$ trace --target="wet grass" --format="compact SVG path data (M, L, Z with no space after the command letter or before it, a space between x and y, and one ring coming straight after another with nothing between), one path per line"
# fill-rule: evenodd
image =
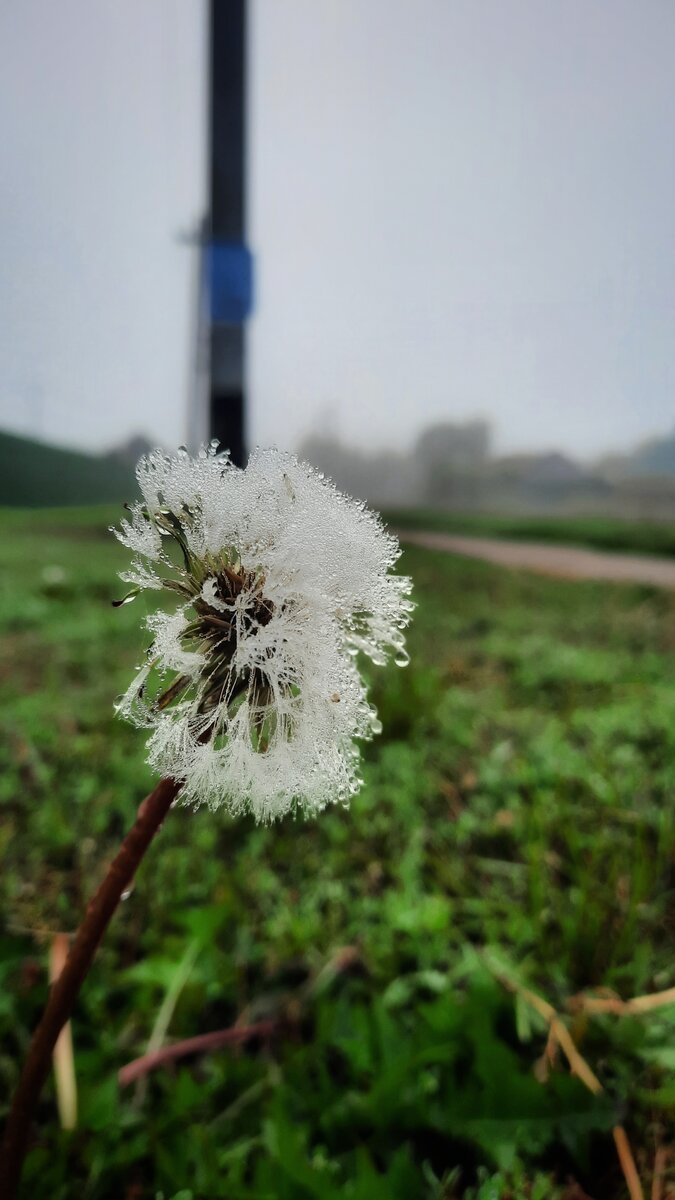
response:
M419 607L410 639L412 666L372 674L385 734L365 749L365 786L350 808L269 828L177 808L158 837L87 981L74 1021L81 1124L73 1135L59 1132L51 1084L41 1106L23 1194L35 1198L202 1197L395 1200L422 1197L536 1198L625 1195L609 1129L618 1120L628 1128L645 1185L672 1114L674 1008L643 1018L571 1018L571 1031L607 1090L596 1100L558 1062L544 1084L532 1073L547 1041L542 1019L501 984L499 974L534 989L560 1009L579 990L611 988L624 997L673 985L673 796L675 785L675 597L649 588L554 581L412 549L402 563L414 576ZM47 931L75 927L88 895L152 781L143 761L142 734L113 719L112 704L143 652L142 601L119 610L110 607L125 553L104 530L116 513L0 513L1 765L0 1099L8 1096L44 997ZM118 1087L116 1072L145 1049L166 996L172 995L166 1041L265 1018L280 1022L275 1037L177 1063L151 1075L143 1089Z

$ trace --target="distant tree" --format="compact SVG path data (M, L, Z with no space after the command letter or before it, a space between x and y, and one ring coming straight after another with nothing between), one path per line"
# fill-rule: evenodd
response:
M425 430L418 439L415 450L415 456L419 472L423 478L427 498L434 503L475 503L481 492L483 472L490 456L491 433L489 423L481 418L461 423L440 423Z
M313 434L303 440L299 448L300 457L309 462L330 477L338 486L350 494L367 500L378 506L393 506L417 503L424 498L419 489L417 469L411 455L385 451L368 452L348 446L332 435Z

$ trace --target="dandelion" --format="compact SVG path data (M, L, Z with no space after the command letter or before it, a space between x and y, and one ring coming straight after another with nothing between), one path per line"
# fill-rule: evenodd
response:
M32 1039L11 1106L0 1154L0 1192L10 1200L17 1189L33 1116L55 1048L110 919L131 885L144 854L175 801L252 812L258 820L273 820L295 806L314 813L334 801L346 803L359 786L357 742L382 730L359 670L360 654L381 665L392 655L399 666L407 662L403 633L411 614L410 581L391 572L399 555L398 542L365 506L346 497L318 473L286 453L257 452L243 471L212 447L197 455L152 453L140 461L137 472L142 495L116 535L136 556L123 577L132 589L118 604L132 600L143 590L170 592L175 602L169 612L160 607L146 619L153 640L145 662L117 707L122 715L149 729L148 760L163 776L145 800L88 908Z
M137 557L122 578L133 587L122 603L145 589L170 591L177 602L170 611L156 610L146 621L153 638L146 660L117 707L122 716L150 729L147 760L160 774L182 781L181 802L194 805L224 806L234 813L250 810L258 820L273 820L296 806L312 814L334 801L346 803L360 785L357 739L367 739L382 729L359 670L359 653L382 665L391 655L399 666L407 662L403 632L412 611L409 580L391 572L400 553L397 540L364 505L345 496L317 472L288 453L258 450L243 471L212 447L192 459L184 450L173 456L156 451L140 460L137 473L142 496L116 535Z

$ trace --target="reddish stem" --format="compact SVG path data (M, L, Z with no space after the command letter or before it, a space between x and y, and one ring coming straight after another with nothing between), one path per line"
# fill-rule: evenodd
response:
M120 1086L127 1086L150 1071L169 1062L194 1054L212 1051L229 1044L237 1044L245 1042L255 1037L268 1037L279 1029L281 1022L277 1019L269 1019L248 1025L236 1026L191 1037L142 1056L130 1062L118 1072L118 1082Z
M62 972L51 988L45 1009L33 1037L10 1111L0 1154L0 1197L10 1200L15 1196L28 1143L31 1125L41 1090L50 1069L51 1056L60 1032L71 1015L80 989L100 942L125 890L129 887L144 854L180 790L181 784L164 778L140 805L135 823L125 838L104 879L88 906L84 919L74 940Z

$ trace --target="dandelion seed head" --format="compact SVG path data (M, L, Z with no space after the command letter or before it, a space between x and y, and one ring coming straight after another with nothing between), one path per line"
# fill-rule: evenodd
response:
M152 453L142 458L136 471L142 497L115 535L136 555L131 567L121 575L136 590L166 588L176 599L171 611L157 610L145 622L152 637L147 659L116 708L123 717L150 729L147 760L158 772L182 780L181 801L192 806L226 807L232 813L250 811L260 821L272 820L295 808L314 814L331 802L347 803L360 786L358 742L382 731L357 664L361 652L379 666L392 657L401 666L406 658L404 631L413 608L408 578L391 573L400 553L397 540L366 506L340 493L329 480L291 455L272 450L254 452L245 471L234 467L228 457L210 448L197 455Z

